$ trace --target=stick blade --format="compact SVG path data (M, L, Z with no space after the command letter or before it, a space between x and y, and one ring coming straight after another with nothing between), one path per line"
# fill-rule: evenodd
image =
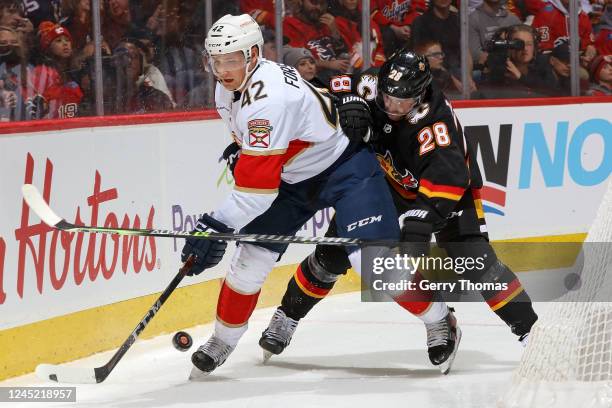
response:
M96 378L95 369L91 368L73 367L69 367L51 364L41 364L36 367L35 373L40 379L62 383L87 384L95 384L98 382Z
M48 225L52 227L56 226L63 219L56 214L48 205L36 187L30 184L24 184L22 187L22 196L30 208Z

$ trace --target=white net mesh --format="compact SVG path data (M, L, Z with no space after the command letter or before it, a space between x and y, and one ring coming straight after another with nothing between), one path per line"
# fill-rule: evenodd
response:
M612 303L601 301L612 298L612 253L610 244L601 244L612 242L612 181L610 181L602 203L583 247L584 265L581 276L582 287L565 295L562 302L551 304L532 330L527 348L515 373L510 391L498 401L498 406L510 408L525 407L553 407L612 408Z

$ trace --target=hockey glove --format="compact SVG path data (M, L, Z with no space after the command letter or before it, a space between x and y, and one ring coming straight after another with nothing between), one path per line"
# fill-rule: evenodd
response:
M235 142L233 142L227 146L223 152L221 157L219 159L219 163L223 160L227 161L227 165L233 175L238 160L241 152L241 147Z
M401 241L402 252L410 256L415 257L427 256L429 253L431 236L433 229L432 224L414 218L409 215L404 214L403 216L400 239ZM411 210L406 213L410 213L415 210Z
M193 255L195 257L195 261L192 267L187 273L188 276L198 275L206 269L216 266L222 259L227 247L227 242L204 239L191 238L186 238L186 242L182 250L181 261L186 262L189 257ZM233 229L218 221L207 214L203 214L199 219L193 232L197 231L202 232L219 232L228 233L233 232Z
M337 106L340 122L342 129L349 139L353 142L359 141L368 142L372 134L371 129L373 122L370 110L366 101L361 97L354 95L345 95L338 99Z

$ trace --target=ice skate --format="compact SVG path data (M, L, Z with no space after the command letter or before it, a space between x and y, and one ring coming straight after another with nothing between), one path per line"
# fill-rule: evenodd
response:
M454 309L449 307L449 312L446 317L437 322L426 324L427 334L427 342L429 358L432 364L438 367L444 375L448 374L451 368L457 352L461 338L461 331L457 324L457 321L453 313Z
M197 351L193 353L192 358L193 367L189 378L192 381L197 381L203 379L219 366L223 364L235 347L230 346L217 337L213 335L205 344L199 347Z
M258 344L263 348L263 362L264 364L269 360L271 356L280 354L289 344L298 324L298 321L287 317L279 307L275 312L268 327L264 330Z

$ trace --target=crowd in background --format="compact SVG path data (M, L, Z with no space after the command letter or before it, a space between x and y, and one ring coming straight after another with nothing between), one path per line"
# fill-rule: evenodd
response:
M100 0L103 101L104 114L126 114L204 109L212 106L212 79L203 65L202 47L205 36L206 7L204 0ZM96 115L93 27L91 0L0 0L0 121L68 118ZM472 98L492 98L570 95L569 11L569 0L463 0L469 2L468 84ZM363 71L361 0L286 0L283 5L283 50L276 50L274 0L248 0L230 1L212 0L213 21L226 14L250 13L262 27L265 41L264 57L296 67L305 79L323 85L335 74ZM371 64L377 68L399 47L407 46L427 57L437 84L453 99L462 95L459 0L371 0ZM612 0L577 0L579 4L580 93L584 95L612 95Z

